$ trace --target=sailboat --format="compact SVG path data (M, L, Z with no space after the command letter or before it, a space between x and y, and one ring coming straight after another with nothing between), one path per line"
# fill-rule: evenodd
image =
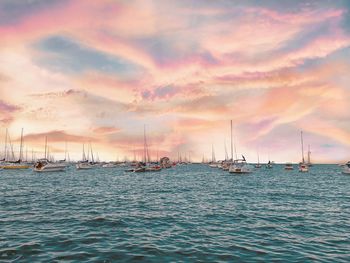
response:
M229 171L231 173L240 174L244 174L251 173L252 171L251 167L247 163L245 158L242 154L242 159L235 159L232 165L230 166Z
M308 145L308 150L307 163L308 167L309 167L313 166L311 162L311 158L310 155L311 157L310 145Z
M258 163L256 165L255 163L255 168L261 168L262 167L260 163L259 156L259 151L257 154L258 159Z
M76 169L79 170L86 170L94 168L92 167L94 166L90 163L89 162L89 156L87 159L85 152L85 146L83 143L83 149L82 160L77 163L76 165ZM88 149L88 153L89 155L89 151Z
M229 167L229 173L238 174L247 174L252 172L252 170L251 166L247 164L245 157L242 154L242 159L238 159L237 156L236 148L236 144L234 143L235 154L236 158ZM232 119L231 121L231 150L232 148ZM232 156L232 151L231 154Z
M54 162L49 160L50 158L49 152L47 144L47 137L45 137L45 157L42 159L36 160L38 161L34 164L34 168L33 171L38 172L58 172L65 171L67 165L66 163L61 161L57 162Z
M350 176L350 161L348 161L344 166L342 172L344 174L349 174Z
M284 170L293 170L294 168L292 163L286 163L284 167Z
M16 161L6 161L5 159L5 164L1 167L4 169L27 169L31 166L27 164L22 162L23 148L23 127L21 133L20 148L19 159ZM12 146L10 142L10 144L12 151L12 155L14 158L14 154ZM7 136L9 139L7 129L6 131L6 137ZM7 143L7 137L6 141ZM8 140L10 141L10 139Z
M268 169L272 169L273 167L273 162L272 162L269 160L265 167Z
M213 168L217 168L218 166L217 162L216 164L215 152L213 144L212 146L212 159L210 165L209 163L209 167Z
M308 172L309 169L307 164L305 163L304 154L303 136L303 132L301 130L301 142L302 158L302 162L299 163L299 172Z
M222 169L225 171L229 171L231 164L232 166L233 160L233 140L232 129L233 131L232 126L232 119L230 122L230 134L231 138L230 136L231 141L230 142L231 157L229 160L227 155L227 160L224 161L222 165ZM225 154L226 152L226 142L225 144ZM236 146L235 149L235 154L237 157L236 150Z
M135 169L133 169L133 172L137 173L146 172L156 172L161 171L162 168L158 165L151 165L149 152L147 143L146 132L146 128L144 125L144 150L143 163L138 163Z

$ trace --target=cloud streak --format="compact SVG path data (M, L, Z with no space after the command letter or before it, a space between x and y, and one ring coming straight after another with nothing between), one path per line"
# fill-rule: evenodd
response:
M227 128L230 118L235 122L235 133L241 149L248 157L256 158L255 149L268 143L278 151L284 137L291 137L301 129L308 131L320 160L328 159L320 138L330 141L341 152L349 151L348 96L350 79L346 76L350 68L350 36L346 25L350 8L341 1L314 1L307 5L301 0L282 5L274 1L190 1L153 1L149 0L81 2L77 0L55 1L5 1L0 2L0 33L2 37L0 44L0 122L15 131L23 127L28 131L27 140L35 147L35 141L46 134L52 136L56 149L63 140L69 140L76 157L80 155L82 141L93 140L103 156L109 158L132 154L130 143L138 151L142 148L143 124L147 125L161 153L177 156L178 149L192 152L194 158L201 159L203 154L210 155L211 144L221 145L228 136ZM292 150L287 150L280 161L297 160ZM340 160L348 156L336 156ZM223 156L223 149L217 153Z

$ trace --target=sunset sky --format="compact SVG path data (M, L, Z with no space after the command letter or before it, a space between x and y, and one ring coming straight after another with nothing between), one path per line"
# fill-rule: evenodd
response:
M145 124L151 153L176 157L179 150L184 155L191 154L193 160L201 161L203 154L210 159L213 144L217 159L224 158L224 142L230 148L230 118L234 124L234 134L239 155L244 154L249 162L257 162L257 150L263 163L269 158L277 162L299 161L301 157L300 142L300 130L304 131L305 146L310 145L314 162L341 162L350 160L350 1L344 0L291 1L225 0L99 0L94 1L72 0L0 0L0 122L1 156L7 127L17 150L22 126L24 130L25 149L37 151L38 158L42 156L46 135L56 159L63 158L66 140L71 158L78 160L82 154L82 145L91 141L94 151L99 153L100 159L113 160L127 156L132 157L135 149L141 157L143 142L143 129Z

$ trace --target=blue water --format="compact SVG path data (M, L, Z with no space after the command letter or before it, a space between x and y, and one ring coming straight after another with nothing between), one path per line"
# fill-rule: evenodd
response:
M319 165L312 167L310 174L300 174L296 171L284 171L282 166L275 166L273 170L262 169L247 176L233 176L226 172L201 165L189 165L166 170L156 173L138 174L126 173L121 169L98 169L91 171L76 171L72 168L62 173L38 174L31 171L0 171L0 262L37 262L58 261L81 262L114 262L131 261L154 262L204 261L208 262L245 261L279 261L304 262L309 261L350 262L350 176L342 175L337 165Z

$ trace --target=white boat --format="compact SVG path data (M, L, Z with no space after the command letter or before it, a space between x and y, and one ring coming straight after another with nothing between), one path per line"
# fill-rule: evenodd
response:
M65 171L67 164L64 162L50 162L46 159L40 159L35 163L34 168L33 170L36 172L58 172Z
M31 166L26 163L22 161L23 153L23 129L22 127L20 143L20 148L19 159L16 161L14 161L14 153L10 138L10 137L8 134L8 130L6 129L5 145L4 158L2 161L4 162L1 166L2 169L14 170L21 169L27 169ZM9 139L10 149L11 147L12 153L12 160L7 160L7 139Z
M303 133L301 130L301 142L302 158L302 162L299 163L299 172L307 172L309 171L309 167L308 166L306 162L305 164L304 153L303 137Z
M86 170L91 169L95 166L94 165L86 161L87 162L78 162L76 165L76 169L79 170Z
M350 174L350 161L346 163L343 167L342 173L345 174Z
M265 167L268 169L272 169L273 167L273 162L272 162L269 160Z
M103 168L115 168L119 166L114 163L105 163L107 164L103 164L102 167Z
M291 163L286 163L284 167L285 170L294 170L293 164Z
M308 172L309 170L308 165L305 163L299 163L299 172Z
M229 166L230 168L231 162L229 161L227 161L223 163L222 166L222 170L227 171L229 171Z
M247 163L244 157L243 159L239 159L235 160L234 161L229 168L229 173L241 174L245 174L253 172L252 171L252 167L249 165Z
M91 144L90 142L90 146L92 158L92 162L89 162L89 148L88 151L88 157L86 157L85 152L85 147L83 143L83 148L82 161L79 161L76 165L76 169L79 170L86 170L94 168L95 164L93 158L93 154Z

